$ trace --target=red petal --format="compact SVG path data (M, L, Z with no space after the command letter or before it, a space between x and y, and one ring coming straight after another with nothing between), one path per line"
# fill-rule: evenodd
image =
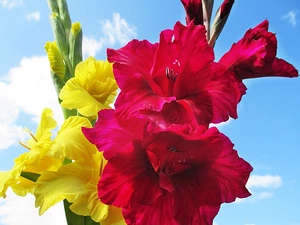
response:
M251 195L245 186L248 180L250 174L253 168L244 160L238 156L237 151L233 150L233 145L229 139L225 135L221 135L223 136L223 149L222 153L216 162L212 165L212 169L214 172L214 176L219 180L221 193L222 193L222 202L231 202L235 201L236 197L243 198L247 197Z
M114 73L117 83L122 90L124 84L127 79L135 74L140 74L145 77L150 86L156 91L161 92L160 88L153 82L150 75L150 71L152 67L155 53L157 48L157 44L152 44L146 40L141 41L133 40L124 47L117 50L107 49L107 55L109 62L113 62Z
M125 218L126 223L129 225L180 225L173 217L174 212L173 203L173 198L171 194L166 193L166 194L159 196L156 201L151 204L144 206L142 205L136 208L132 209L123 209L123 214Z
M234 71L236 76L241 79L261 77L269 76L292 77L298 77L298 71L290 64L284 60L280 60L276 58L277 45L277 40L275 34L268 32L268 21L266 20L260 24L256 27L247 31L242 39L231 47L231 49L221 58L219 62L224 65L228 68Z
M123 146L131 142L133 138L142 139L143 135L143 131L148 122L147 120L140 118L132 118L126 123L122 123L122 121L117 121L115 118L114 110L101 110L98 114L98 119L94 127L95 128L82 128L83 133L90 142L97 146L98 150L104 152L104 157L109 160L116 152L118 150ZM134 126L131 125L134 124Z
M137 74L127 78L126 82L124 83L123 88L118 97L115 104L117 114L125 119L127 119L139 113L139 110L148 109L154 111L161 111L165 103L168 103L176 99L175 97L166 97L160 96L155 92L151 88L144 76Z
M123 146L109 161L108 161L98 185L98 194L102 202L119 207L126 208L138 207L140 205L148 205L152 203L162 194L162 190L158 182L158 174L154 171L142 146L138 141Z

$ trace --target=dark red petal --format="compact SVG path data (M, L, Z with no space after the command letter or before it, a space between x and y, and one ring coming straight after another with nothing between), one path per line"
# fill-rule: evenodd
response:
M212 166L212 170L214 171L214 175L219 181L220 188L222 196L222 202L233 202L237 197L242 198L247 197L251 195L245 186L248 180L250 174L253 169L250 164L238 156L237 151L233 150L233 145L229 139L225 135L221 135L223 136L223 150L220 156Z
M182 167L174 167L173 164L180 164L192 166L200 164L211 164L218 158L221 153L222 149L221 150L222 144L218 130L215 128L211 128L204 133L200 133L204 130L197 130L192 134L183 134L182 129L183 129L185 133L186 126L176 125L171 126L165 130L151 135L145 144L147 151L152 151L162 164L166 166L166 174L175 174L179 172L172 169L178 169L181 171ZM158 165L154 166L155 169ZM172 165L169 167L166 165Z
M242 39L237 43L232 45L231 49L221 58L219 62L224 65L229 69L233 70L236 76L241 79L261 77L271 76L290 77L298 77L298 71L292 65L285 61L280 59L276 58L277 46L277 41L276 37L274 33L268 32L268 21L266 20L254 28L247 31Z
M123 209L123 213L125 220L128 225L155 225L153 224L160 225L182 225L182 224L177 222L173 217L174 212L173 203L173 196L170 194L166 193L166 194L159 196L155 202L146 206L142 205L136 208L132 209ZM187 224L188 223L183 223L183 224Z
M211 100L211 104L213 108L213 114L212 123L218 123L226 121L229 119L229 116L236 119L237 117L237 105L241 99L242 95L246 93L246 87L242 83L242 82L235 78L232 72L227 70L222 64L215 63L213 67L213 74L211 80L208 84L206 88L210 96Z
M162 194L162 190L158 182L158 175L154 170L140 142L135 141L124 146L110 159L105 167L101 178L98 184L98 195L102 202L111 205L123 208L130 208L137 207L140 205L147 205L151 204Z
M197 25L203 25L203 16L202 1L200 0L181 0L186 12L186 23L188 24L193 20L194 24Z
M147 109L153 111L161 111L165 103L168 103L176 99L175 97L162 97L152 90L148 82L145 77L139 74L134 74L126 79L126 81L123 86L123 88L118 97L115 104L116 111L117 115L123 117L121 118L127 119L139 113L139 110Z
M217 178L214 175L209 169L209 167L202 166L181 175L177 177L174 176L172 179L176 186L174 193L174 203L175 219L181 224L196 224L211 225L214 218L217 214L219 210L220 206L222 202L219 183Z
M194 24L190 24L186 27L177 22L174 27L173 33L169 30L161 32L160 41L155 57L152 73L153 78L159 86L163 87L164 93L168 94L168 85L169 81L166 77L166 68L174 69L174 73L178 73L175 83L173 95L180 99L188 95L191 95L203 91L203 88L209 79L211 64L214 59L213 49L208 44L205 35L206 31L204 26L195 26Z
M154 56L157 48L157 44L152 44L146 40L141 41L133 40L124 47L117 50L107 48L107 55L109 62L114 63L113 68L114 66L114 74L117 82L122 91L122 89L124 84L128 77L138 73L144 76L147 81L154 89L157 88L156 84L152 80L150 76L150 71L153 65Z
M143 131L148 123L147 119L139 118L132 118L126 123L122 123L122 121L117 121L115 118L114 110L101 110L98 114L98 119L94 127L95 128L82 128L83 133L90 142L97 146L98 150L104 152L104 157L109 160L116 152L118 150L123 146L131 142L133 138L138 139L143 139ZM134 126L131 125L134 124Z
M266 76L273 77L299 77L298 70L296 70L294 66L282 59L275 58L272 63L271 65L267 65L259 72L261 73L253 73L252 71L244 70L241 69L239 73L240 74L242 74L242 79L247 79L255 77L268 77Z

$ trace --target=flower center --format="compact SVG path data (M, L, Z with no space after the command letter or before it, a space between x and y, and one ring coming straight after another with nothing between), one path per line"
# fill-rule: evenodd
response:
M166 77L167 77L169 81L168 88L168 96L172 96L173 95L173 91L175 82L178 75L178 71L180 66L180 62L177 60L175 60L169 69L169 67L166 67Z

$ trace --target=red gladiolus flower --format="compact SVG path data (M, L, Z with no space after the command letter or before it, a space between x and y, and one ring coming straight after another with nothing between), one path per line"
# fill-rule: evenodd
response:
M182 3L186 12L186 23L188 24L192 21L193 21L195 25L203 25L203 15L202 0L181 0Z
M231 49L221 58L219 62L234 72L237 77L241 79L253 78L269 76L290 77L298 77L298 72L295 67L290 64L284 60L276 57L277 49L277 40L275 34L268 32L268 26L269 24L267 20L266 20L254 28L247 31L242 39L236 43L232 45Z
M108 49L107 52L109 61L114 63L114 73L118 84L121 90L115 104L117 114L125 119L143 114L148 116L159 123L166 123L166 126L173 123L183 124L188 123L195 125L201 124L206 126L210 123L217 123L225 121L230 117L237 118L236 106L244 93L246 88L237 81L233 74L220 64L213 62L214 58L213 50L208 44L205 35L206 32L204 26L197 26L191 23L187 27L177 22L173 30L166 30L161 32L159 44L152 44L145 40L143 41L134 40L130 42L124 47L118 50Z
M207 129L202 125L193 130L188 124L182 125L172 125L162 130L152 123L148 124L147 119L136 119L133 127L131 121L118 121L114 119L113 110L104 110L99 112L99 118L95 128L83 129L84 134L90 141L98 146L99 150L104 151L104 155L108 160L98 185L98 192L101 202L123 208L123 214L127 224L144 225L160 224L169 225L211 225L214 218L217 214L222 203L235 201L236 197L243 198L250 195L245 186L252 168L247 162L237 156L237 152L233 149L233 145L227 137L214 128ZM119 142L118 137L122 137Z

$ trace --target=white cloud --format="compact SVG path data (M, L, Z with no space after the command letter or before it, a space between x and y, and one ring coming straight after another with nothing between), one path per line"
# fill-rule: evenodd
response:
M4 6L5 7L10 9L12 8L20 5L24 3L23 2L22 0L0 0L0 5Z
M103 40L100 40L98 41L92 37L89 37L83 36L83 55L86 56L95 56L97 52L101 50L103 46Z
M35 199L34 196L29 194L25 197L21 197L16 195L9 189L7 193L7 198L4 199L0 198L0 225L9 225L24 224L37 225L41 224L45 225L62 224L66 224L63 206L62 202L58 204L52 207L41 216L38 215L38 209L34 208L34 203Z
M27 58L23 58L19 66L11 69L0 83L0 98L2 105L0 112L0 136L1 134L0 150L5 149L16 143L19 140L23 140L25 135L20 126L15 125L18 117L21 112L33 117L33 121L38 122L42 111L44 108L49 107L54 111L55 117L58 121L58 123L62 123L63 117L57 100L57 96L53 86L49 70L49 64L46 56L36 56L38 57Z
M292 26L296 26L297 25L297 21L296 18L297 12L295 10L291 10L293 11L289 11L287 14L283 15L283 17L281 18L288 20L288 21Z
M269 192L264 192L257 194L257 199L264 199L271 198L275 195L273 193Z
M117 43L121 44L122 45L126 44L128 41L137 36L136 29L137 28L133 26L128 24L125 19L121 18L120 14L114 12L113 17L113 21L107 21L109 20L103 21L101 22L102 26L102 30L106 37L108 38L109 44L113 45Z
M282 180L280 176L276 175L275 176L271 175L251 175L247 183L247 188L251 189L252 188L277 188L282 185Z
M26 18L29 22L33 20L38 21L40 20L40 12L37 11L26 15Z
M101 50L102 49L104 45L108 45L112 46L117 44L122 45L124 45L132 39L137 37L136 28L135 26L128 24L126 20L118 13L113 13L113 18L110 22L110 20L106 20L100 21L101 27L103 34L99 39L96 39L92 37L84 36L83 39L83 54L85 58L88 56L95 56L97 52Z
M248 188L252 195L250 197L242 199L237 198L235 202L236 203L255 203L260 200L271 198L275 195L274 194L271 190L275 189L281 186L282 184L282 180L280 176L276 175L251 175L246 185L247 189Z

